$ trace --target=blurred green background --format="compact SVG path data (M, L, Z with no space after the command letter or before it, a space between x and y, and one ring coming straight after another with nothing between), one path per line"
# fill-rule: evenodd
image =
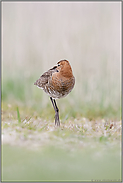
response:
M54 112L48 96L33 84L42 74L57 63L60 59L66 59L70 61L76 81L74 89L67 97L57 101L60 111L61 124L68 124L70 119L75 126L76 118L83 125L82 119L88 119L92 121L105 119L105 123L109 122L110 126L112 121L117 121L121 120L121 2L2 2L2 118L3 130L8 129L14 132L15 126L20 129L20 124L28 116L29 126L24 138L28 138L28 133L36 129L31 123L30 119L40 119L50 122L54 125ZM56 161L52 153L52 148L48 147L47 153L41 154L41 157L37 154L37 161L31 162L33 166L40 165L38 160L41 158L44 163L46 159L46 170L53 173L53 176L48 176L48 180L61 180L61 176L70 181L70 174L72 179L77 180L81 179L86 180L89 174L89 180L93 178L103 178L111 179L112 175L114 179L120 179L120 138L115 134L112 138L109 144L115 140L118 147L114 146L111 150L107 151L108 155L103 154L102 160L97 161L97 167L103 163L103 169L98 172L98 168L93 169L94 164L93 157L90 162L86 164L86 160L91 159L92 149L87 149L90 153L81 155L79 160L78 151L74 155L75 157L73 161L70 159L68 151L56 156ZM22 177L29 180L28 171L27 176L23 175L23 170L30 168L29 164L24 165L17 170L18 163L14 165L14 155L18 154L17 160L23 155L23 149L19 150L18 147L12 147L4 144L3 149L3 165L3 180L22 180ZM65 162L74 167L68 171L68 177L63 171L66 166ZM50 163L55 162L59 173L56 176L56 169L51 170ZM112 173L101 175L105 168L108 167L107 171L111 168ZM81 172L76 171L77 165L80 170L87 169L86 173L81 176ZM97 144L95 151L102 152L101 148L106 148L109 146L99 148ZM44 172L42 179L46 180L47 176ZM25 150L25 158L28 158L28 151ZM80 168L84 158L86 166L82 164L82 169ZM9 159L9 151L12 155L10 163ZM30 152L30 162L34 152ZM50 161L46 158L51 152ZM60 157L62 165L57 164ZM31 180L35 179L36 171L33 175ZM55 149L54 152L59 154L59 149ZM43 125L40 134L47 124ZM28 127L21 126L21 130ZM116 156L118 152L118 159L114 160ZM76 162L75 167L70 164ZM73 141L73 147L77 143ZM75 173L72 178L71 172ZM9 132L5 130L5 135ZM71 138L68 134L72 132L65 132ZM90 172L93 168L92 176ZM74 132L77 136L78 131ZM33 173L34 169L29 170ZM16 125L13 121L17 121ZM60 136L57 133L56 137ZM96 142L94 140L92 144ZM112 152L110 157L110 151ZM107 141L109 140L107 136Z
M77 114L88 117L103 117L120 118L121 80L120 81L121 73L121 21L120 16L121 14L120 3L88 2L70 2L72 3L64 2L51 2L36 2L25 3L19 2L3 2L2 5L2 101L13 105L19 102L31 108L37 108L37 110L41 111L42 105L44 109L49 103L49 98L45 93L37 88L33 84L40 76L44 72L50 68L60 60L63 59L68 59L71 63L76 80L75 88L69 96L62 100L58 101L62 112L71 110L71 105L74 110L70 115L76 116Z

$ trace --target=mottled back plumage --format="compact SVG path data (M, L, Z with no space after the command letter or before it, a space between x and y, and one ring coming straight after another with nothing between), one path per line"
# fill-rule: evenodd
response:
M45 85L49 83L48 82L52 76L52 73L57 72L56 68L58 67L56 66L55 66L51 69L50 69L42 75L41 74L40 78L33 84L36 85L41 88L44 89Z

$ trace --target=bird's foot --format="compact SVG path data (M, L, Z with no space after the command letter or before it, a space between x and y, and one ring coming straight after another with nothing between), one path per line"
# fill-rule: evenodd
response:
M60 126L59 114L57 112L55 115L55 125Z

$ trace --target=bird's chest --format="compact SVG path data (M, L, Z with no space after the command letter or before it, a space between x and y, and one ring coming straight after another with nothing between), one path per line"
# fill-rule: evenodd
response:
M69 80L62 78L56 77L52 77L51 84L53 86L54 90L58 91L59 92L65 92L69 87Z

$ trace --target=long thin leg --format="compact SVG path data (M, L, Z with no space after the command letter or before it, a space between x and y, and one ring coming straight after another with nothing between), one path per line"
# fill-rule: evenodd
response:
M54 102L56 110L55 119L55 123L57 123L57 126L60 126L59 114L59 110L56 103L55 99L54 98Z
M53 107L55 111L55 125L60 126L59 115L59 110L56 103L55 99L51 99L53 98L51 96L50 99L52 103Z
M52 103L53 107L56 113L56 110L54 102L51 96L50 99Z

